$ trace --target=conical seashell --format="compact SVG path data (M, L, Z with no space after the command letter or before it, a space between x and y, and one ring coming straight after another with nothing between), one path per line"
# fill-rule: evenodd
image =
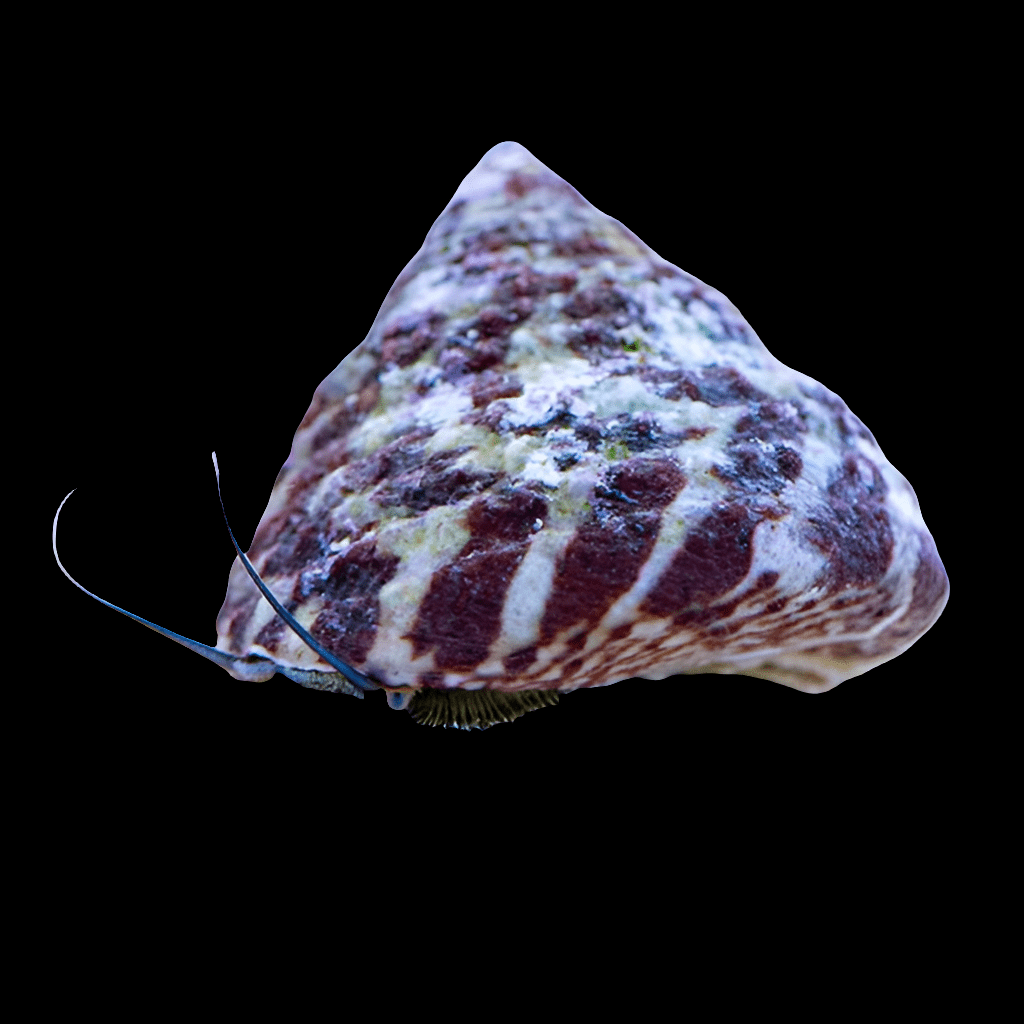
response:
M948 581L912 489L836 393L776 360L727 298L657 256L619 222L603 214L517 143L494 146L464 181L388 294L367 337L317 389L253 541L249 558L281 603L323 646L391 693L390 702L432 722L484 726L546 703L559 691L693 672L739 673L818 693L899 655L933 625L948 599ZM281 620L237 560L218 622L218 648L312 685L332 688L342 677Z

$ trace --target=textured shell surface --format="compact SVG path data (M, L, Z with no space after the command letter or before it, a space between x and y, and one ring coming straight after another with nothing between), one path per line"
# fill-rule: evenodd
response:
M367 336L317 388L255 535L248 557L277 598L319 642L385 689L567 690L694 672L749 675L812 692L825 691L901 654L936 622L948 598L949 583L911 486L883 455L871 433L832 390L774 358L733 305L720 293L667 262L515 142L491 148L463 182L387 296ZM218 649L290 670L334 671L279 618L236 559L218 621Z

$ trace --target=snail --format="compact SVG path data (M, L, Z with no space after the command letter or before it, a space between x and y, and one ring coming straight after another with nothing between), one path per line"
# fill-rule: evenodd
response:
M775 359L726 296L662 259L619 222L604 214L516 142L492 147L464 181L390 290L367 336L316 389L247 554L237 544L215 648L189 640L99 598L61 570L89 595L217 663L238 679L260 681L280 673L302 685L357 696L382 688L389 704L425 724L484 729L556 702L559 694L631 678L717 672L752 676L819 693L900 655L936 623L948 599L949 582L909 482L884 457L871 433L833 391Z

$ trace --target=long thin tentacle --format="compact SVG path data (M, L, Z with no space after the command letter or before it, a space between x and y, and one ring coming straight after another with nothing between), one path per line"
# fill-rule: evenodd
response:
M218 461L214 451L212 455L217 482L218 495L229 535L242 564L261 592L277 613L296 634L313 650L361 690L379 689L377 685L341 660L315 640L281 604L262 580L238 544L229 524L221 493Z
M74 491L73 489L62 501L54 517L52 534L53 552L58 565L66 577L79 589L98 602L182 645L194 652L243 678L268 678L275 673L261 666L257 667L247 660L190 639L154 623L109 602L88 590L73 578L61 562L57 550L57 531L59 516L64 505Z

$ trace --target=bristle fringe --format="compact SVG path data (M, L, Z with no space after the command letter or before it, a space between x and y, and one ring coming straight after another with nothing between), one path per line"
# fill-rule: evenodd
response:
M416 693L407 710L419 724L467 730L485 729L502 722L511 722L528 712L558 703L559 692L551 690L527 690L512 692L485 690L442 689L424 688Z

